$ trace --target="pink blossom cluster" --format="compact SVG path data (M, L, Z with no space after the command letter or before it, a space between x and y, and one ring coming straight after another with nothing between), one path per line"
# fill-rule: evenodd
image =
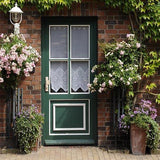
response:
M11 74L14 74L20 77L24 75L26 77L30 76L30 72L32 72L35 66L35 63L39 61L40 56L36 49L32 48L31 46L27 46L25 39L23 35L18 35L10 34L9 36L2 34L0 36L1 45L0 46L0 83L3 83L5 78L10 78Z

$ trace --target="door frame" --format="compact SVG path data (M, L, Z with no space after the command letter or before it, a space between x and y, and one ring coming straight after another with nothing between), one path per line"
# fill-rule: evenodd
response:
M46 43L46 41L42 41L47 38L47 36L49 35L45 34L46 26L48 26L52 24L50 23L56 21L56 25L58 22L61 23L63 25L73 22L73 21L78 24L81 24L81 20L83 25L87 24L85 25L93 23L96 27L96 33L93 34L96 34L96 51L96 55L95 59L92 59L92 64L96 64L97 62L97 36L97 17L56 17L46 17L46 16L41 18L42 29L41 32L41 62L42 66L41 73L42 74L41 79L41 87L42 85L41 92L42 105L41 109L43 114L45 111L45 104L46 106L45 100L47 99L52 100L51 96L55 95L49 95L49 93L45 94L46 93L44 89L45 88L44 83L45 85L45 80L44 78L47 73L45 71L44 62L47 67L49 67L49 63L45 63L45 62L48 62L48 59L45 59L44 53L46 52L49 53L49 44ZM94 140L81 140L75 139L80 142L77 143L78 144L97 144L97 111L97 107L95 107L94 114L96 117L91 117L93 118L89 120L95 121L94 122ZM47 130L45 124L43 127L42 144L45 145L52 145L54 141L48 140L45 141L45 138ZM50 129L50 127L50 118L46 117L45 118L46 123L48 123ZM75 143L77 142L70 140L72 139L68 139L68 143L66 144L77 144ZM63 140L55 142L59 145L63 145ZM74 95L76 94L71 94L70 99L74 98L75 97ZM80 100L83 99L87 100L83 94ZM90 74L90 78L92 79L94 78L93 74ZM92 39L90 39L90 43L92 43ZM57 98L57 100L61 100L61 99ZM63 93L62 95L62 99L63 99ZM50 101L48 105L50 106ZM50 132L50 130L49 129L49 134ZM92 53L92 51L89 52ZM55 97L54 101L56 99ZM96 103L96 102L97 101L93 102ZM94 94L96 95L95 92ZM93 126L91 126L92 127L93 129ZM62 22L63 20L63 24ZM49 28L48 29L49 31ZM56 95L55 96L56 98ZM90 102L89 103L90 105Z

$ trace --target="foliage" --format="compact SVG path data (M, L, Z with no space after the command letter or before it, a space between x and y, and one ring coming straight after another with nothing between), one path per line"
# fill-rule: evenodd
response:
M41 130L42 124L44 120L44 119L43 115L39 113L37 107L36 107L33 105L28 108L27 109L23 108L20 113L19 112L15 119L15 129L14 127L15 134L17 137L19 148L21 153L30 153L35 146L37 141L41 134Z
M128 34L127 36L127 40L126 42L124 41L117 43L105 44L104 49L103 47L105 58L105 62L101 63L103 64L93 66L92 71L90 72L94 73L97 69L98 70L98 74L96 74L92 84L88 84L88 86L92 92L97 91L100 93L107 90L108 89L113 88L119 86L124 87L128 86L127 87L131 86L135 83L141 79L141 76L138 71L139 71L139 61L142 54L144 54L143 49L143 48L140 43L136 40L133 34Z
M160 4L159 0L126 0L101 0L105 2L106 6L110 7L116 7L120 8L122 12L129 15L130 20L131 24L132 32L140 37L140 41L143 40L153 39L154 41L160 40ZM13 7L16 2L17 2L20 7L23 8L23 6L27 3L29 3L35 6L41 12L43 12L50 9L54 6L60 7L60 8L64 6L69 7L75 2L80 4L81 0L1 0L0 3L0 10L1 10L6 13ZM136 25L140 28L137 30L134 29L134 25L135 27Z
M39 53L35 49L30 46L27 46L24 36L20 34L21 35L16 35L12 33L8 36L3 34L0 35L0 87L4 88L5 90L8 89L13 89L16 87L23 76L28 77L33 70L35 66L35 63L38 62L38 61L40 57Z
M147 134L147 146L151 148L153 150L157 149L159 147L160 135L160 128L158 124L159 123L156 123L155 119L157 116L157 111L150 101L146 100L141 100L139 107L134 107L136 108L126 110L125 114L121 115L121 117L119 121L119 128L126 132L129 129L131 124L135 124L139 127L145 129Z
M160 4L159 0L126 0L105 0L106 5L109 6L115 7L119 7L124 13L129 14L130 22L131 22L132 32L140 37L141 40L145 40L152 39L156 41L156 40L160 40ZM135 30L134 28L135 24L139 27L139 30ZM134 21L135 23L132 22Z
M1 0L0 3L0 10L1 10L6 13L14 6L16 2L17 2L20 7L23 8L23 6L27 3L29 3L36 7L37 7L37 9L41 12L43 12L50 9L54 6L57 5L58 7L67 6L65 7L70 7L73 2L80 2L80 0Z
M150 77L154 75L155 75L155 74L157 70L160 66L160 54L156 52L151 51L147 57L145 57L144 64L143 69L144 67L144 73L143 75L148 78L149 77Z
M156 52L152 51L150 52L149 52L148 56L144 57L143 73L143 75L144 77L149 78L155 75L160 66L160 54ZM153 95L156 96L156 102L159 103L160 103L160 94L155 93L151 92L158 86L155 83L151 83L147 85L146 88L146 89L148 93Z

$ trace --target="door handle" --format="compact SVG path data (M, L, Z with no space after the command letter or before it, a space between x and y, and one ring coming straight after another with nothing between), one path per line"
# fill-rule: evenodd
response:
M45 91L48 92L49 90L50 81L48 77L45 77Z

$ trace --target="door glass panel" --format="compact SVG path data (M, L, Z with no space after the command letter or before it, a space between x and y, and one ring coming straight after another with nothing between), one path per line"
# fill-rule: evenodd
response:
M67 55L68 49L68 27L66 26L51 26L50 29L50 58L66 58L69 56Z
M54 93L64 93L68 92L68 83L67 78L68 80L67 76L68 78L67 62L51 62L50 65L50 74L51 88L51 92Z
M71 26L71 58L89 58L89 26Z
M88 61L82 62L73 61L72 63L71 61L71 76L72 74L71 79L71 91L74 92L88 92L88 88L87 85L89 82L89 66Z

